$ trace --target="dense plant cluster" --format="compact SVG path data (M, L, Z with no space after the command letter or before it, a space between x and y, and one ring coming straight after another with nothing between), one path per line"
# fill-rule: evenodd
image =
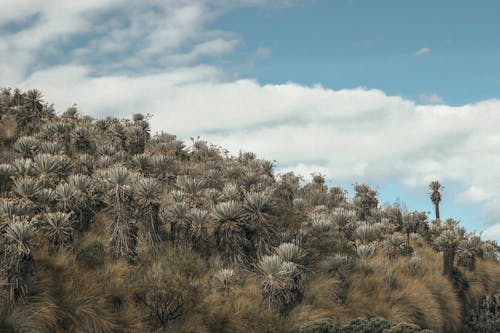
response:
M345 325L342 326L333 320L329 319L322 319L304 323L292 330L292 333L428 333L433 331L422 329L416 325L407 323L392 324L385 319L380 317L376 317L371 319L359 318L355 318Z
M500 292L499 248L495 242L482 240L479 235L467 232L453 219L440 220L439 213L442 187L437 181L430 184L430 196L437 218L431 221L426 213L407 211L397 204L380 205L376 191L365 184L354 184L352 200L340 187L327 187L324 175L315 174L308 183L293 173L274 174L272 163L247 152L232 156L222 148L194 138L189 146L173 135L163 133L151 135L147 117L137 113L131 120L114 118L96 119L80 115L75 106L58 116L43 100L40 91L2 89L0 98L0 331L11 332L395 332L459 332L476 323L466 322L486 315L483 299Z

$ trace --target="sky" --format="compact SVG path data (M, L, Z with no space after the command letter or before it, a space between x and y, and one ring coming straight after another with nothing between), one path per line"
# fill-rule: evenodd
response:
M352 183L364 182L377 189L381 203L402 202L409 210L432 211L428 187L429 181L438 180L444 185L441 217L458 219L470 231L483 231L483 238L500 240L500 131L496 130L500 122L500 2L493 0L466 1L338 0L232 0L134 0L18 0L0 2L0 87L38 88L60 113L76 103L81 113L98 118L107 116L130 117L135 113L151 114L152 130L175 134L188 142L191 136L225 147L236 155L240 150L255 152L258 156L275 162L277 172L293 171L309 179L313 172L324 174L330 186L343 186L352 194Z

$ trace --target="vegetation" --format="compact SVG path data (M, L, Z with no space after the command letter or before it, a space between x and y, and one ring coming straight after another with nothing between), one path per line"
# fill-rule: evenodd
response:
M408 211L398 205L380 205L376 190L365 184L354 184L352 199L343 188L327 186L323 175L315 173L309 183L293 173L274 174L272 163L247 152L232 157L222 148L194 138L189 145L169 133L151 135L147 116L135 114L131 120L114 118L96 119L81 115L74 106L58 116L38 90L1 89L0 94L0 332L386 332L494 332L498 325L500 282L499 248L495 242L481 239L480 235L468 232L452 219L441 220L439 215L442 187L437 181L430 183L430 198L437 218L431 220L426 213Z

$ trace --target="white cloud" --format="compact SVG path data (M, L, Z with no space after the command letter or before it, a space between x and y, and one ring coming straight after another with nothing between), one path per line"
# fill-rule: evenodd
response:
M7 82L19 82L34 69L44 68L54 63L55 55L82 64L92 65L101 74L116 71L125 72L150 70L193 63L202 57L215 56L230 52L240 43L239 37L231 32L208 29L207 25L216 18L232 8L244 6L266 6L266 0L237 0L230 3L216 0L149 0L130 2L123 0L80 0L68 1L52 0L38 1L21 0L0 2L0 77ZM289 6L294 1L275 1L275 6ZM12 22L20 26L16 29L7 29ZM80 38L81 45L72 44L74 38Z
M435 93L430 93L426 94L421 94L419 97L419 102L423 104L445 104L445 102L443 98L437 94Z
M465 191L457 194L455 198L455 201L460 204L461 203L479 203L492 196L491 193L489 193L484 189L478 186L471 186Z
M431 49L429 48L426 47L422 48L415 52L414 56L417 57L421 57L427 55L431 52Z
M483 232L482 237L484 239L500 240L500 223L498 223L488 228Z

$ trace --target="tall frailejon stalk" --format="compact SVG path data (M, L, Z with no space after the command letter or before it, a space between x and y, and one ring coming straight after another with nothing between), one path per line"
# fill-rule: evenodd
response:
M15 303L22 299L29 292L29 280L33 271L33 261L32 250L35 245L35 228L31 223L23 219L16 218L8 223L3 234L0 234L0 242L1 248L0 262L1 266L0 270L6 277L9 290L9 298L10 302Z
M443 251L443 275L448 276L452 274L454 268L454 264L457 247L460 242L463 238L462 235L464 232L463 228L458 227L458 221L449 219L445 222L444 229L440 235L436 238L434 242L439 250Z
M109 225L110 247L112 255L116 258L123 258L127 259L131 262L135 262L137 254L137 229L136 222L133 218L133 213L134 201L132 196L131 175L127 169L123 167L115 167L111 169L99 172L98 179L103 191L103 201L107 204L107 209L111 216L111 224Z
M144 241L147 243L152 254L156 255L159 251L161 239L160 235L161 231L161 221L159 217L160 203L160 197L162 190L162 183L156 179L150 178L139 178L135 185L134 194L138 205L137 214L137 218L140 223L141 231Z
M204 259L208 259L210 255L211 245L210 239L208 233L207 227L209 223L210 219L210 215L208 211L199 208L195 208L189 213L190 227L188 231L189 238L191 242L193 249L199 253Z
M429 189L431 190L430 197L435 209L435 216L436 220L440 220L440 214L439 205L442 199L441 192L443 189L442 185L437 181L432 181L429 185Z

